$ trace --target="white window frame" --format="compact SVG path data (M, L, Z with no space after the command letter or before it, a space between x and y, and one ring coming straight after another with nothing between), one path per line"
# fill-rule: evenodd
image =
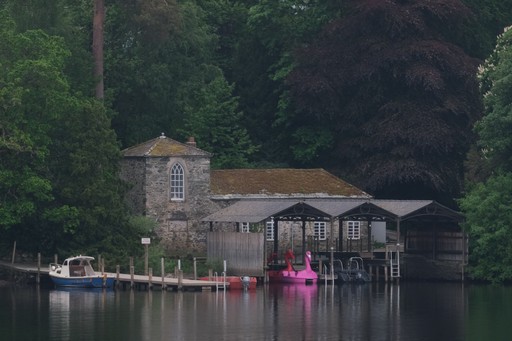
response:
M270 220L266 221L266 240L269 241L274 241L274 228L275 230L274 221L272 217Z
M250 231L250 223L246 222L242 222L240 225L240 232L243 233L249 233Z
M171 201L184 201L185 197L185 177L184 170L183 166L179 163L175 163L171 168L170 177L170 195Z
M314 223L314 236L320 240L326 240L327 238L327 226L326 222L316 221Z
M361 239L361 222L359 221L347 221L347 239L350 240L357 240Z

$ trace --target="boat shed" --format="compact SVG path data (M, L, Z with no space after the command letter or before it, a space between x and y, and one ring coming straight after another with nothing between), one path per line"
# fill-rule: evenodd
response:
M365 198L299 199L289 198L267 199L242 199L204 218L204 222L209 222L210 232L214 232L217 226L223 226L227 223L234 223L236 232L240 232L240 223L256 224L271 221L274 227L272 236L266 236L266 241L270 244L274 254L279 254L288 241L280 239L280 230L285 226L293 226L301 229L300 247L302 255L308 249L321 256L327 256L333 251L341 258L345 252L353 255L355 250L360 255L369 259L394 257L390 252L395 252L398 257L402 254L405 258L422 259L425 264L433 261L450 262L455 263L455 275L440 275L432 269L428 275L413 272L414 266L410 266L409 277L427 277L460 278L467 256L467 240L459 225L463 218L460 213L432 200L389 200ZM353 241L347 234L347 229L342 228L343 222L350 221L364 222L367 228L365 245L358 244L355 249L349 246ZM322 242L306 235L306 224L313 222L326 222L330 225L331 238ZM386 222L387 231L386 246L376 247L371 237L372 227L376 222ZM399 267L396 276L401 276Z

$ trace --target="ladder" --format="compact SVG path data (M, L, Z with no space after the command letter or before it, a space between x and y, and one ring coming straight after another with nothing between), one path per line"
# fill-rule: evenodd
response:
M400 276L400 251L399 244L397 244L394 253L392 250L388 250L388 257L390 261L391 278L399 278Z
M219 282L219 277L216 271L214 274L214 280L216 284L216 291L219 291L219 287L220 288L225 291L226 291L226 273L224 272L221 273L222 283Z

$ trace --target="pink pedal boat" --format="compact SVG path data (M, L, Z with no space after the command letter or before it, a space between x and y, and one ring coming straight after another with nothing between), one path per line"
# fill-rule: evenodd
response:
M291 262L291 260L295 258L292 250L288 250L285 255L285 261L287 266L285 269L275 270L267 270L268 278L270 283L281 283L304 284L314 284L317 282L318 276L316 272L312 270L311 265L311 252L307 250L304 258L305 262L305 269L295 270Z

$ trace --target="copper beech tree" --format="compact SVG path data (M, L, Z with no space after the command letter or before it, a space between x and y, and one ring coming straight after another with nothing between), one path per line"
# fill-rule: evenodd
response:
M298 65L291 73L288 79L292 101L303 120L328 122L335 137L328 167L374 194L382 197L419 198L423 197L447 201L458 195L463 178L463 163L467 150L473 139L472 127L480 112L476 72L479 61L469 56L450 39L466 20L471 19L471 12L458 0L421 1L417 0L401 1L395 0L385 1L349 1L347 16L329 24L315 41L298 52Z

